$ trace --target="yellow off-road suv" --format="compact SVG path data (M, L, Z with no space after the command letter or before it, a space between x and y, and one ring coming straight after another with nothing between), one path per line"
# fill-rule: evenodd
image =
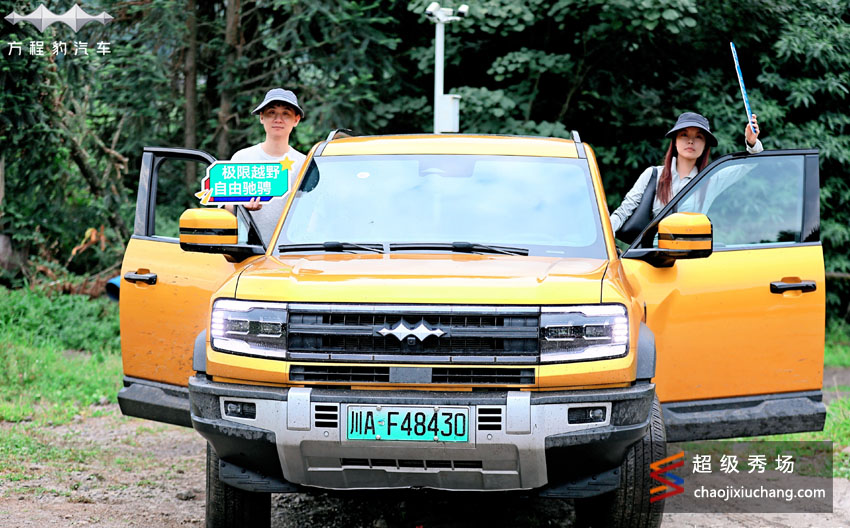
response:
M821 399L824 327L824 269L819 234L819 184L817 151L780 151L726 156L705 169L621 252L615 244L595 154L575 133L572 140L504 136L422 135L337 138L334 134L311 150L268 248L248 216L212 208L192 209L181 215L179 239L162 236L156 196L160 170L175 158L210 164L214 158L196 150L146 148L143 159L134 233L125 253L120 301L124 383L119 399L124 414L194 427L207 441L207 526L269 524L270 492L431 488L443 490L519 491L575 500L578 518L603 526L658 527L664 501L649 503L650 463L665 457L666 441L760 435L821 429L826 415ZM248 243L237 243L239 221L249 226Z

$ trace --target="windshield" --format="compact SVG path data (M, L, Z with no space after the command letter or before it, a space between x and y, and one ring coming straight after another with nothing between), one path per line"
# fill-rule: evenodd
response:
M442 155L322 156L313 160L296 194L276 245L322 244L330 241L365 244L450 244L460 242L526 248L530 255L606 258L599 214L586 160L511 156Z

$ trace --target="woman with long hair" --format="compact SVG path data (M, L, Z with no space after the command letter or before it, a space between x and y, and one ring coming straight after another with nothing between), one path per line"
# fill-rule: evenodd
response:
M671 141L661 166L647 168L640 176L621 204L610 217L615 234L631 216L640 204L654 175L657 181L652 208L652 217L658 214L664 206L702 170L709 164L711 148L717 145L717 140L711 132L708 119L698 113L686 112L679 116L675 125L666 135ZM745 131L747 151L752 154L761 152L764 148L758 138L759 130L756 115L752 114L752 122L755 133L748 122Z

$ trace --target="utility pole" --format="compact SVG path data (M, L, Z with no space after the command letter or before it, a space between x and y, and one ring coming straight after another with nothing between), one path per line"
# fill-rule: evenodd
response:
M441 7L438 2L433 2L426 8L425 15L436 24L435 39L435 73L434 96L434 134L445 132L457 132L459 128L459 95L443 93L444 87L444 60L445 24L459 20L468 14L468 5L464 4L459 7L456 14L453 9Z

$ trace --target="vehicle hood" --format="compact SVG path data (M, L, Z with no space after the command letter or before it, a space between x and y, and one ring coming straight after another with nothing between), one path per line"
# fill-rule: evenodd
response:
M601 295L601 284L608 260L600 259L442 254L432 255L388 254L323 254L279 257L264 257L247 267L238 280L236 295L238 299L305 302L378 303L549 304L599 303Z

